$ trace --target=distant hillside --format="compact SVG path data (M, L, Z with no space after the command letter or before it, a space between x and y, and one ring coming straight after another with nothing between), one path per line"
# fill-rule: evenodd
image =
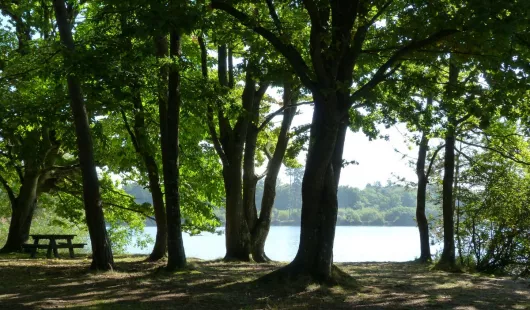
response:
M391 185L383 186L378 182L374 184L368 184L363 190L346 186L340 186L338 190L338 200L339 208L337 225L363 225L378 226L382 225L395 226L415 226L416 192L412 189L397 185ZM301 181L288 184L278 184L273 213L272 225L299 225L302 205L301 192ZM138 203L153 203L149 191L138 185L129 185L124 188L129 194L133 195ZM256 203L259 209L263 193L263 182L259 181L257 189ZM433 202L427 202L427 213L433 215L438 212ZM224 222L224 209L215 210L216 215ZM147 225L155 226L154 221L148 220Z

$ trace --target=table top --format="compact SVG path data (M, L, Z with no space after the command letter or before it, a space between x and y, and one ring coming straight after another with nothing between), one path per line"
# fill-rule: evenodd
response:
M75 237L77 235L67 234L35 234L33 235L29 235L34 239L71 239Z

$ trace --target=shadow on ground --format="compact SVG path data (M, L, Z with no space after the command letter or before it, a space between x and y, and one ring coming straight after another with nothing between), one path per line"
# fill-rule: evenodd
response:
M41 309L58 308L81 309L248 309L400 309L530 309L530 285L528 281L494 278L469 274L452 274L430 271L428 267L412 263L355 263L339 264L340 268L353 276L359 284L359 288L331 287L316 285L257 284L254 280L260 276L278 268L281 264L270 264L232 263L192 260L188 270L169 274L162 269L164 262L156 263L143 262L144 256L130 256L117 258L117 271L101 273L87 271L91 260L85 257L73 259L28 259L17 256L0 256L0 309Z

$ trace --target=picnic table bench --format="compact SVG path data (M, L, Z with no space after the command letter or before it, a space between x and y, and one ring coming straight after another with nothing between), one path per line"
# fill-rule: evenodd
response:
M52 251L54 255L57 259L59 257L58 250L60 248L69 248L69 253L71 258L74 258L74 248L84 248L85 243L72 243L72 239L77 235L73 235L47 234L40 234L36 235L29 235L33 238L34 242L33 244L23 244L23 249L29 249L33 259L36 255L37 249L47 249L47 258L51 258ZM44 239L45 240L49 240L48 244L39 244L39 241ZM66 242L57 242L57 240L66 240Z

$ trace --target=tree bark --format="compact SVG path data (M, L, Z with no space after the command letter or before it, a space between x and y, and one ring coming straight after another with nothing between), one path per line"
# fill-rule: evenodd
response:
M242 188L242 174L241 169L243 161L244 147L247 138L248 130L252 112L257 99L256 92L256 83L253 76L251 64L248 63L244 90L242 96L242 103L244 111L239 116L237 121L233 129L229 128L224 115L220 115L221 144L228 160L223 165L223 175L225 184L226 200L226 227L225 231L227 252L225 256L225 260L231 260L250 261L251 239L247 218L255 218L255 214L251 215L246 209L243 203Z
M454 233L454 220L453 197L453 187L455 163L455 122L454 117L450 116L449 121L449 127L446 134L445 139L444 175L443 182L443 203L442 201L443 215L444 241L444 246L438 266L448 270L456 268Z
M447 86L447 98L446 106L448 117L445 139L444 174L443 183L443 200L442 204L443 216L444 242L444 246L441 257L436 266L438 269L450 271L458 271L455 254L454 215L453 187L455 168L455 149L456 131L458 124L456 117L453 110L454 107L451 101L457 86L459 70L455 64L453 56L449 60L449 80Z
M179 180L179 128L181 99L180 88L180 71L175 63L169 67L168 90L168 98L166 107L160 107L160 118L165 118L164 122L161 121L161 133L165 131L162 142L165 147L162 147L163 168L168 232L168 257L167 270L172 271L186 266L186 259L182 237L181 224ZM181 53L180 47L181 35L176 30L172 30L170 34L170 55L174 61L178 61Z
M159 168L151 151L152 148L146 135L146 131L143 105L141 100L140 91L137 86L133 86L134 121L133 132L128 129L130 135L136 150L142 159L147 173L149 186L153 202L153 206L157 231L155 239L155 244L151 253L148 259L150 261L156 261L164 257L167 251L167 222L163 196L160 184Z
M22 246L29 238L30 227L37 201L37 191L39 176L38 172L33 171L33 172L26 171L24 175L24 179L19 191L19 194L15 200L15 204L12 207L12 214L6 243L0 252L6 253L13 252L19 252L22 250Z
M161 191L159 168L157 163L153 154L153 148L149 140L145 120L145 113L142 100L140 81L134 77L130 84L133 107L134 121L133 130L129 126L125 112L122 109L122 114L127 131L129 134L136 152L143 162L148 178L149 189L151 193L153 203L154 215L157 229L154 246L152 251L148 258L149 261L155 261L159 260L165 256L167 251L167 221L162 190ZM127 25L127 13L122 13L121 20L122 34L127 43L125 52L132 53L133 51L132 39L128 35L130 32ZM133 70L132 66L127 63L121 63L128 70Z
M263 277L261 281L268 281L277 277L290 279L298 278L302 275L307 275L313 280L320 282L334 282L333 267L333 244L334 240L338 207L337 194L337 176L340 172L342 166L339 162L344 145L347 123L345 119L345 112L338 108L339 103L338 94L334 93L327 96L313 92L315 106L311 128L309 145L305 171L302 183L302 210L300 244L296 257L289 265Z
M296 95L294 97L291 83L285 81L284 86L283 102L285 106L281 128L273 155L268 164L267 168L268 170L265 179L263 197L259 217L251 232L252 242L252 257L257 262L266 262L270 260L265 253L264 247L270 228L271 218L271 214L274 203L276 192L275 190L277 179L289 141L289 130L293 119L296 113L296 108L292 106L295 102Z
M114 268L113 256L110 243L108 239L103 212L101 198L99 190L99 184L94 157L93 147L88 118L81 90L79 79L72 73L68 73L67 78L68 89L73 113L83 184L83 198L88 229L90 236L92 249L93 253L92 258L91 269L108 270ZM68 23L64 0L53 0L53 4L61 41L65 46L64 57L67 66L74 64L75 54L75 46L71 29Z
M326 106L329 102L319 102L318 96L315 96L315 109L311 128L310 143L304 176L302 184L302 204L301 233L299 249L295 258L291 264L294 269L300 269L304 272L309 274L318 281L326 281L331 279L332 275L333 253L333 245L338 206L337 197L337 189L335 172L332 160L337 149L344 145L344 140L338 141L340 118L334 111Z
M431 257L429 239L429 232L428 223L425 211L426 209L426 192L428 181L428 177L425 170L426 156L429 148L428 144L429 140L426 133L424 131L419 146L418 161L417 159L416 171L418 179L417 196L417 201L416 216L420 238L420 245L421 253L419 259L420 262L427 262L431 261Z

